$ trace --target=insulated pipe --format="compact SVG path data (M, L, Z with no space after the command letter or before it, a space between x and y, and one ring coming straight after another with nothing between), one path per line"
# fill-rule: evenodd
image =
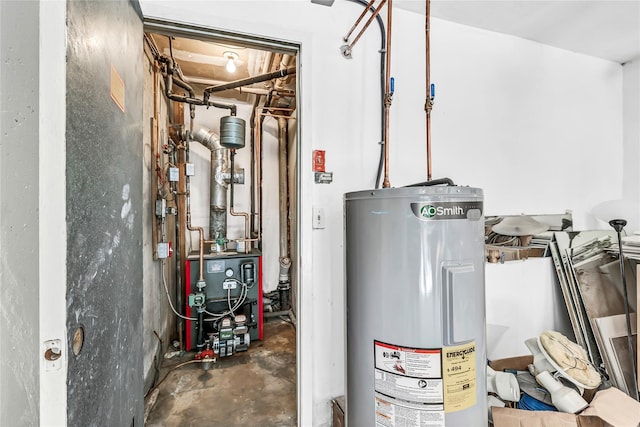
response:
M406 187L408 188L412 187L433 186L438 185L445 184L449 186L453 186L455 185L453 181L449 178L440 178L442 179L431 180L414 184L405 186Z
M385 157L384 166L384 173L383 188L390 188L389 173L389 112L392 100L392 95L390 91L390 82L391 78L390 74L391 58L391 49L392 45L391 41L392 29L392 0L387 0L387 41L386 64L385 106L385 118L384 159Z
M209 238L212 243L211 252L221 252L226 249L227 223L226 210L227 212L227 186L224 178L224 174L227 164L228 150L221 147L218 136L211 130L204 127L192 134L192 138L210 150L211 154L210 169L210 206L209 229Z
M207 100L210 93L218 92L252 84L270 80L296 74L296 68L293 67L280 70L274 72L239 80L233 81L222 85L210 86L204 89L204 99Z

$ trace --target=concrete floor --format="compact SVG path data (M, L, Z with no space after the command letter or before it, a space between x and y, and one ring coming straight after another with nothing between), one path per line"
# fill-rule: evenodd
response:
M264 341L252 343L249 350L217 361L209 371L204 371L199 363L188 364L173 371L159 386L156 402L148 416L146 426L153 427L222 426L226 427L247 426L276 427L296 427L296 356L295 329L291 324L279 319L270 319L264 323ZM193 359L193 353L186 353L183 357L165 362L160 378L174 365Z

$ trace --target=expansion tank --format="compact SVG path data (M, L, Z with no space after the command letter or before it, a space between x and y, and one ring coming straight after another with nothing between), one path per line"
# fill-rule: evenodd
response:
M345 195L347 319L347 375L346 418L348 427L371 426L487 427L486 381L483 194L481 189L455 186L428 186L353 192Z

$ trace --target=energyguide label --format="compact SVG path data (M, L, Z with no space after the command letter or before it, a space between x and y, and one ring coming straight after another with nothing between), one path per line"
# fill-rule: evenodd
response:
M476 348L475 341L456 347L449 347L443 348L444 398L445 409L447 413L466 409L475 405L477 401L476 386Z

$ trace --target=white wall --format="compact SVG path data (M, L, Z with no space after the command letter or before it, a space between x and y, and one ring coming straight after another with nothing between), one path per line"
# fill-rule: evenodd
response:
M599 201L621 197L622 169L615 167L622 153L622 71L620 65L515 38L433 19L432 26L432 79L437 85L433 124L433 178L448 176L460 184L485 188L487 213L557 213L571 208L577 228L590 227L595 221L588 211ZM301 126L302 187L301 192L301 274L299 323L300 425L328 426L330 422L329 399L344 393L344 334L343 193L373 187L377 164L379 132L378 30L373 25L354 49L354 59L347 61L339 53L341 38L362 10L357 5L338 0L331 9L303 1L140 2L146 16L293 41L301 42L301 104L298 109ZM400 10L394 10L392 74L397 78L391 118L391 184L396 187L426 179L424 139L424 17ZM326 149L326 170L334 172L334 182L329 185L314 185L310 162L312 149ZM324 230L311 230L311 206L324 206L327 226Z
M544 257L498 263L487 263L485 271L487 310L486 314L487 328L487 359L492 360L531 354L523 342L528 339L539 336L544 331L555 330L575 341L574 335L553 262L552 257Z
M640 199L640 161L640 58L636 58L635 60L625 63L623 67L624 84L623 99L623 121L624 154L623 167L624 174L623 185L623 199L638 202Z
M66 1L40 2L40 53L39 76L40 134L39 179L40 192L39 211L41 226L39 231L40 247L40 281L39 285L40 343L59 338L63 344L62 356L56 369L46 369L44 358L40 357L40 419L43 425L65 426L67 419L67 366L69 342L66 330L67 250L66 203L66 64Z

